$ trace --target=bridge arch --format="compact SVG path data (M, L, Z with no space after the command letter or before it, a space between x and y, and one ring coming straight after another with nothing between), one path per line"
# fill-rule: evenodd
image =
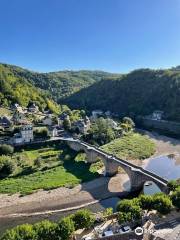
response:
M87 160L89 163L93 163L97 161L97 157L101 159L102 159L103 162L105 167L105 176L109 176L110 177L118 173L118 168L120 167L126 172L129 177L131 186L131 191L136 191L142 189L143 189L144 183L148 181L152 181L153 182L159 187L162 192L168 193L169 190L167 186L168 181L155 174L135 165L125 160L120 159L111 155L96 147L90 145L86 143L79 140L68 140L67 142L68 144L73 150L78 151L83 151L85 152L87 156Z

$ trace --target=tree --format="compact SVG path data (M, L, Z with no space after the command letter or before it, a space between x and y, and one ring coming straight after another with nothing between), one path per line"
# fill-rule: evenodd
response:
M0 160L0 177L6 177L14 172L16 168L16 165L14 161L9 157L4 157L4 158Z
M58 224L57 230L56 233L59 238L63 240L69 240L69 239L72 235L75 230L74 223L72 219L73 218L68 217L64 217Z
M101 117L97 119L96 119L91 126L90 131L89 129L89 134L87 135L85 140L91 143L96 144L103 145L115 139L116 135L115 136L115 132L111 126L108 120L109 119L105 119Z
M171 191L175 191L176 189L179 185L177 181L176 180L172 180L168 182L168 187L169 187Z
M75 225L75 229L89 228L94 224L95 220L95 218L91 212L87 209L82 209L84 210L80 210L75 213L72 217L73 220Z
M3 144L1 145L0 146L0 155L11 155L14 151L14 149L11 145Z
M65 118L63 122L63 126L65 130L70 130L71 128L71 122L69 118Z
M125 133L132 131L135 126L135 125L134 121L130 118L128 117L124 117L122 120L122 124L121 122L120 127L125 131L123 132L127 132Z
M152 208L156 210L160 213L163 214L167 214L171 211L172 207L172 202L168 196L164 194L160 193L162 194L155 194L153 197L153 203Z
M139 196L139 200L140 206L143 208L141 209L147 210L145 209L150 210L152 209L153 202L153 200L152 196L148 195L143 195L143 194Z
M47 220L34 224L33 228L36 234L36 240L57 240L59 239L56 233L57 233L57 231L58 225L55 223L53 223Z
M42 128L35 129L33 132L35 137L36 138L47 138L48 136L48 131L46 127Z
M127 222L130 222L132 219L131 213L130 212L124 213L126 212L119 212L118 215L118 220L119 224L123 224Z
M111 208L106 208L103 212L103 217L105 217L105 218L113 214L113 208L109 207Z
M120 200L118 203L116 208L118 212L129 212L134 204L133 200L125 199L124 200Z
M173 205L179 209L180 209L180 187L178 188L173 192L171 196L170 195Z
M131 200L125 199L121 201L117 204L117 211L125 214L121 216L122 218L124 215L124 219L126 219L126 214L128 214L128 219L135 220L139 220L141 217L142 210L140 206L139 205L139 200L136 198Z
M29 224L22 224L24 225L20 225L10 230L7 230L2 237L1 240L36 240L36 234L34 230L33 231L33 226Z

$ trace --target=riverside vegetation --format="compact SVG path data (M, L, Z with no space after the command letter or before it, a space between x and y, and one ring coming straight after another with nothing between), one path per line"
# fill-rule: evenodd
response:
M39 145L32 145L31 147L27 147L23 149L15 149L14 153L12 148L8 146L1 146L0 167L0 193L14 193L19 192L22 194L28 194L40 189L51 189L64 186L67 187L72 187L80 183L91 180L100 176L98 172L103 166L101 161L92 164L86 163L84 154L73 151L67 145L60 143L51 143L45 144ZM121 138L115 140L103 146L102 149L119 157L130 159L143 159L149 157L154 153L155 147L151 140L145 136L132 132Z
M21 225L9 230L7 230L1 238L1 240L47 240L45 239L59 240L61 239L66 240L71 239L75 231L76 230L85 228L86 229L90 228L95 226L96 219L95 215L88 210L82 209L73 214L63 218L58 222L56 223L48 221L47 220L33 224L25 224ZM170 213L172 209L180 210L180 204L179 206L180 198L180 184L174 181L169 183L169 186L171 190L170 194L168 195L161 193L156 194L152 196L148 195L141 195L137 198L121 200L117 205L117 213L116 217L120 225L123 224L128 224L133 221L133 222L140 223L143 214L143 210L155 210L162 216ZM106 209L101 220L102 221L106 221L107 216L113 213L107 209Z

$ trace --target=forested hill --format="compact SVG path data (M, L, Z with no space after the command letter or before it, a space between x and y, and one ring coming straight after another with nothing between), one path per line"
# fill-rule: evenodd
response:
M75 92L79 91L79 90L105 78L113 78L120 75L118 75L109 73L101 71L62 71L46 73L40 73L27 70L16 66L5 64L0 64L1 68L0 67L0 72L2 72L2 68L7 72L11 73L14 76L19 79L23 79L29 83L30 83L36 87L37 87L46 91L46 93L50 96L56 101L63 97L68 96Z
M163 110L165 113L168 119L180 121L180 72L177 68L169 70L158 70L158 71L147 69L142 69L134 71L115 80L111 79L102 80L85 89L82 90L65 99L64 103L68 104L72 107L77 108L82 108L90 110L96 109L109 110L115 113L122 115L136 114L144 115L151 114L155 110Z

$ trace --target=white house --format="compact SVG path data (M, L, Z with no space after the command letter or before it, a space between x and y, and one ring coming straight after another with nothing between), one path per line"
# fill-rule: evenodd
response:
M93 110L92 113L92 118L94 118L94 119L98 118L98 117L103 115L103 111L101 110Z
M58 135L58 129L55 127L50 127L48 128L49 132L49 135L52 137L57 137Z
M14 134L13 138L13 142L14 144L18 144L32 142L34 138L33 137L33 129L32 125L25 125L23 126L22 126L19 133Z
M33 103L29 105L28 108L29 112L35 113L39 111L39 107L34 103Z
M20 132L22 139L22 141L25 142L29 142L33 141L33 129L32 125L26 125L22 127L21 128Z
M52 117L51 115L48 115L42 120L44 125L48 126L52 126L53 122Z
M153 120L161 120L164 113L165 112L157 110L153 112L152 117Z

